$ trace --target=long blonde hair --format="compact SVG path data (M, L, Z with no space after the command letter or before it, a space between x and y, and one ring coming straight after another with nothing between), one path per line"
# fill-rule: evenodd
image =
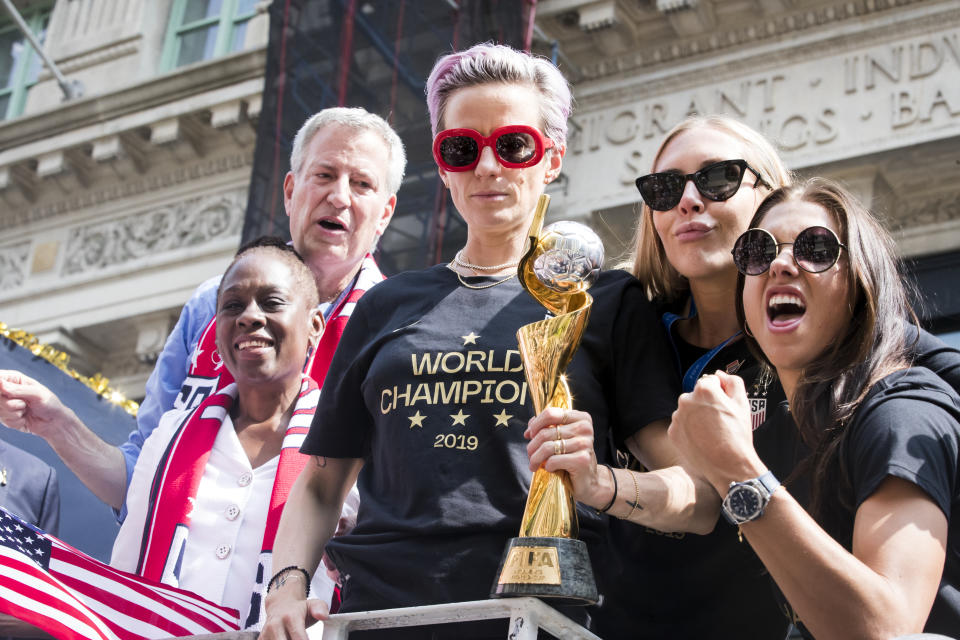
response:
M633 251L621 267L629 271L643 283L649 298L670 302L677 300L688 292L689 286L685 278L670 264L653 223L653 211L644 203L640 203L641 210L634 237ZM739 121L726 115L691 116L672 128L666 135L655 154L651 169L656 166L666 147L680 134L697 128L710 128L726 134L744 143L744 159L761 174L762 178L774 189L790 184L791 177L773 146L763 135Z

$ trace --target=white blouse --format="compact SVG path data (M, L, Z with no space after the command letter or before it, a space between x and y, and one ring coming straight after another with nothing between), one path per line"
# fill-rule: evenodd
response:
M197 491L178 584L173 585L193 592L216 603L238 609L241 625L246 621L250 608L271 494L280 456L276 456L254 470L242 446L228 414L222 422ZM175 409L163 415L157 428L146 441L136 464L127 495L128 514L115 541L110 564L122 570L134 572L137 566L147 513L147 499L157 466L185 413ZM321 564L314 573L310 595L330 603L334 585ZM355 516L358 497L354 486L344 507L343 516ZM175 582L172 576L163 582Z

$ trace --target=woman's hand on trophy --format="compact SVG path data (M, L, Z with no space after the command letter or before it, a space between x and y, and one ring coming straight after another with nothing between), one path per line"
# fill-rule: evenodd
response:
M48 439L57 437L68 421L79 421L73 411L68 408L45 386L33 379L17 371L3 369L0 373L0 422L11 428Z
M599 470L594 449L594 430L591 416L586 412L549 407L530 420L523 436L530 440L527 449L532 472L542 465L548 472L565 471L569 474L576 499L589 505L602 504L609 501L611 488L607 476L602 476Z

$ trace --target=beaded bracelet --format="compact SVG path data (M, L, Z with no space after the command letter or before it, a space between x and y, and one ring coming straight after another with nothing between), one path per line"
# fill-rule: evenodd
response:
M603 466L607 467L611 474L613 481L614 489L613 494L608 504L597 510L601 513L606 513L614 504L616 500L618 492L618 485L616 476L614 471L612 467L608 464L604 463Z
M292 571L297 571L301 573L305 580L305 597L309 597L310 591L310 576L307 570L294 565L290 565L276 572L268 583L266 591L268 594L276 582L279 589L286 581L285 574Z

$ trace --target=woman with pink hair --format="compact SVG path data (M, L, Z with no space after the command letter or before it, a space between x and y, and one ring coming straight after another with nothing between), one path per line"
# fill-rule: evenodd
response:
M344 576L342 612L487 599L507 540L518 533L532 474L524 435L532 413L515 335L518 327L543 319L545 309L520 287L516 271L540 194L561 173L571 101L568 83L550 61L502 46L484 44L440 58L426 82L438 172L468 228L466 243L450 263L392 277L366 294L358 305L338 349L304 451L317 459L299 477L279 527L276 566L292 568L276 577L268 594L264 640L301 637L305 619L324 617L325 607L305 597L299 570L314 566L324 545ZM603 272L591 290L595 303L585 335L567 373L578 411L544 411L567 455L593 455L593 440L583 437L584 415L592 414L600 460L612 458L606 435L668 420L678 391L673 377L660 374L673 367L651 306L638 282L626 272ZM580 538L589 545L597 571L605 567L607 517L586 507L579 512ZM329 541L343 494L356 477L362 498L356 526L352 533ZM463 628L414 630L409 637L463 637ZM507 630L502 622L493 628L479 623L465 633L501 638ZM586 623L583 608L567 612Z

